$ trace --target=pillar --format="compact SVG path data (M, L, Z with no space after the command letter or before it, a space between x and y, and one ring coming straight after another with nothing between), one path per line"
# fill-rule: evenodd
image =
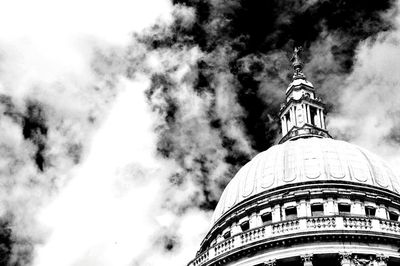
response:
M275 205L272 211L272 221L273 223L278 222L282 221L281 220L281 210L280 205Z
M339 253L339 256L340 266L351 266L351 253L347 253L345 252L343 253Z
M282 130L282 134L283 136L286 135L287 131L287 127L286 116L283 116L281 122Z
M297 117L297 108L295 104L293 107L294 121L294 125L298 126Z
M324 113L322 109L321 112L321 116L322 128L325 129L326 129L325 121L324 117Z
M377 207L376 213L376 217L379 218L384 219L388 219L387 210L385 206L381 204L381 205Z
M321 111L320 109L317 109L316 117L315 122L316 120L316 126L320 127L320 128L322 127L321 122L320 110Z
M306 200L302 199L304 200L300 200L300 204L298 205L297 210L298 217L302 217L311 216L308 212L308 205L306 201Z
M231 227L231 235L233 236L238 234L242 232L240 226L236 223L238 222L234 222Z
M307 120L309 124L311 124L311 120L310 113L309 105L306 105L307 115Z
M355 200L353 204L351 206L351 213L357 215L361 216L365 216L365 210L363 205L359 200Z
M307 123L308 122L307 115L306 104L302 104L303 116L303 123Z
M255 212L251 214L250 217L249 221L250 229L253 228L254 228L258 227L262 225L262 221L260 216L256 213Z
M333 198L328 198L324 205L324 215L335 215L337 212L335 208L335 202Z
M313 259L313 255L311 254L305 254L307 255L302 255L301 258L303 265L304 266L313 266L312 259Z

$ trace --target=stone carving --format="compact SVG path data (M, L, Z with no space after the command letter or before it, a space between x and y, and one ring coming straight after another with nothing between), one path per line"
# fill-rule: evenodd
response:
M274 258L273 260L269 260L263 263L265 264L262 266L276 266L276 261Z
M355 254L352 260L353 264L356 266L373 266L373 262L375 261L372 257L371 255L369 258L360 258L356 255Z
M340 263L341 266L350 266L351 261L352 257L352 254L351 253L343 252L344 253L339 253L339 257Z
M301 258L302 261L304 266L313 266L312 259L313 261L313 254L304 254L306 255L302 255Z
M377 266L386 266L389 259L389 257L384 255L385 254L377 254L376 256Z

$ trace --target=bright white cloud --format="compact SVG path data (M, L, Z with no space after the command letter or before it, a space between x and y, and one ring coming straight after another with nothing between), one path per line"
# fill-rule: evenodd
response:
M154 135L152 131L152 118L144 100L144 91L148 85L148 81L142 79L134 82L122 81L119 86L122 91L115 102L108 118L93 140L90 153L87 160L77 172L73 179L52 204L41 213L39 220L50 228L50 237L39 250L34 265L128 265L135 256L148 244L148 237L152 234L156 227L153 210L157 211L159 199L160 187L168 172L168 164L162 165L153 158L154 146Z

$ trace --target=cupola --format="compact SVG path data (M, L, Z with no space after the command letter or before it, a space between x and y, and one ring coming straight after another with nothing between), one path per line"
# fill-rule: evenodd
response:
M311 82L307 81L306 77L302 71L303 65L299 54L301 50L301 47L295 48L291 61L294 70L293 79L286 91L286 101L282 106L279 114L282 128L282 138L279 143L304 137L331 137L326 129L325 122L324 105L321 99L316 96L314 87Z

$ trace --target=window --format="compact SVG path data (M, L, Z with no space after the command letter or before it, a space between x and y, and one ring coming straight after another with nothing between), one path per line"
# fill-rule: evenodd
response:
M263 224L267 224L272 222L272 213L270 212L269 212L262 214L261 217Z
M285 211L286 219L288 220L297 218L297 211L296 207L288 207L290 208L286 208Z
M317 126L320 124L318 123L317 122L317 108L310 106L309 108L310 112L311 124Z
M389 219L393 221L398 221L399 217L399 215L397 213L393 212L389 212Z
M226 232L225 232L223 236L225 240L226 239L228 238L231 237L231 231L230 230Z
M324 215L324 211L323 204L315 204L311 205L311 210L312 216L320 216Z
M249 230L249 221L245 221L244 223L243 221L240 225L241 229L243 232Z
M376 209L372 207L368 206L366 206L365 209L366 216L375 217L376 211Z
M352 207L348 204L340 204L338 205L339 215L350 215L350 207Z

